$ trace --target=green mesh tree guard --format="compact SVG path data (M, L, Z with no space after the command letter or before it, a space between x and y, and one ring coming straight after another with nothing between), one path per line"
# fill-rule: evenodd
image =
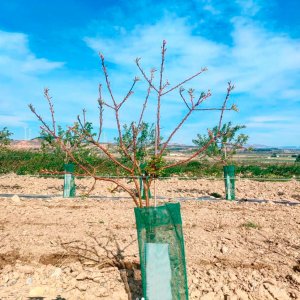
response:
M153 207L135 208L135 212L139 249L142 278L143 295L146 300L188 300L188 289L185 257L184 242L182 227L182 223L179 203L171 204L171 203L163 206Z
M228 165L230 166L224 166L224 176L226 195L226 200L235 200L235 167L232 165Z
M73 174L74 172L74 164L70 164L65 164L64 167L65 172L64 179L64 184L63 197L67 198L70 197L75 197L75 189L76 191L75 183L75 179Z

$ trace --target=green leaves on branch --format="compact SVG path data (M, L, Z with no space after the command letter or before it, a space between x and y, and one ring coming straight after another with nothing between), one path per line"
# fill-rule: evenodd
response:
M136 125L133 121L130 125L125 124L123 125L122 142L125 147L129 153L136 153L136 160L140 163L145 162L145 160L154 154L155 148L155 129L154 124L151 124L143 122L138 126L134 126ZM119 137L114 139L116 140L118 146L118 150L123 160L128 160L121 146L120 139Z
M7 127L5 127L1 130L0 131L0 147L1 147L9 145L11 141L10 136L14 134L13 133L9 131Z
M154 124L143 122L139 125L136 126L134 122L129 125L123 125L122 142L127 151L132 157L134 154L137 166L141 167L139 172L138 167L135 173L139 175L145 174L144 175L148 176L155 177L162 175L162 169L165 164L164 158L155 155L155 140L156 136ZM120 138L115 138L118 147L118 151L121 157L122 162L129 164L133 166L132 162L129 157L125 154L121 144ZM142 174L138 174L141 172Z
M87 147L89 146L88 142L90 138L96 135L93 131L92 123L88 122L81 126L78 122L75 122L73 126L65 131L61 126L57 126L57 137L55 137L49 133L44 130L41 131L40 136L42 140L42 147L43 151L52 151L56 153L61 153L61 152L65 153L63 146L71 152L75 154L78 153L88 153Z
M153 124L142 122L139 126L135 126L134 121L129 125L125 124L123 125L122 142L127 151L132 154L135 152L136 160L140 163L144 162L149 156L154 154L155 149L155 129ZM118 151L123 161L127 161L128 159L123 150L121 144L119 136L118 138L115 138L118 147Z
M163 168L166 164L166 161L161 156L155 157L157 156L153 156L146 162L145 171L146 175L156 178L163 175Z
M220 160L224 163L227 163L237 151L239 149L243 149L245 146L249 138L248 135L242 134L237 134L241 130L247 127L243 125L239 125L233 126L231 122L223 124L219 131L216 125L211 131L211 135L204 135L198 134L196 139L193 140L193 143L200 148L205 146L211 139L211 136L216 139L209 145L205 151L205 155L211 158L215 158Z

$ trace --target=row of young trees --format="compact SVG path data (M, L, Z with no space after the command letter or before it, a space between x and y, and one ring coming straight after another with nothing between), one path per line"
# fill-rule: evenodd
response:
M224 123L220 131L223 134L207 147L203 153L201 153L200 158L210 158L215 163L223 165L229 164L234 154L236 154L238 150L245 149L249 137L245 134L237 132L247 127L243 125L237 125L233 126L231 122ZM152 124L143 122L141 125L141 132L136 141L136 155L137 159L141 164L145 164L153 154L155 150L155 127L153 123ZM89 148L87 143L81 143L77 135L72 135L59 127L59 135L66 145L71 149L73 153L89 154L93 153L93 149ZM49 151L61 152L61 148L54 137L42 130L39 137L42 141L42 150ZM124 145L131 151L133 151L131 143L133 138L131 128L133 124L123 124L122 137ZM198 148L201 148L207 144L210 138L208 135L198 133L196 138L192 140L193 144ZM115 137L115 144L119 153L120 160L124 163L129 163L128 158L120 149L120 139ZM215 135L217 132L217 125L211 130ZM66 163L72 160L66 155ZM77 122L74 126L78 126ZM111 149L115 146L111 145Z

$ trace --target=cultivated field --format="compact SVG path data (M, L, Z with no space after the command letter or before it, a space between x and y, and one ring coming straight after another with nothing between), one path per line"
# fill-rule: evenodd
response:
M129 299L135 299L141 295L138 251L132 200L125 198L125 193L117 192L112 196L108 189L113 187L109 184L99 183L89 198L81 196L74 199L65 199L61 198L63 181L59 179L9 175L5 175L0 178L0 264L0 299L27 299L31 297L42 296L46 299L54 299L59 295L66 299ZM291 203L300 203L300 183L296 181L282 182L261 182L245 180L237 182L237 199L264 199L282 202L284 204L277 204L271 201L267 203L231 202L213 199L209 194L218 193L224 196L222 181L195 180L179 180L175 178L158 182L160 202L171 201L176 198L181 201L188 273L190 299L268 299L273 300L300 299L300 206ZM79 194L84 194L92 183L89 179L76 180ZM38 198L21 196L25 194L45 195ZM19 194L20 198L7 195L2 194Z

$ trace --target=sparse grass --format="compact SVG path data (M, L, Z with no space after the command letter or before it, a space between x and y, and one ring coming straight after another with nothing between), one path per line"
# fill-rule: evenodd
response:
M246 222L240 225L240 227L243 227L247 229L261 229L261 226L260 225L255 223L251 221L247 221L249 222Z
M81 200L86 200L88 198L88 194L81 194L80 197Z

